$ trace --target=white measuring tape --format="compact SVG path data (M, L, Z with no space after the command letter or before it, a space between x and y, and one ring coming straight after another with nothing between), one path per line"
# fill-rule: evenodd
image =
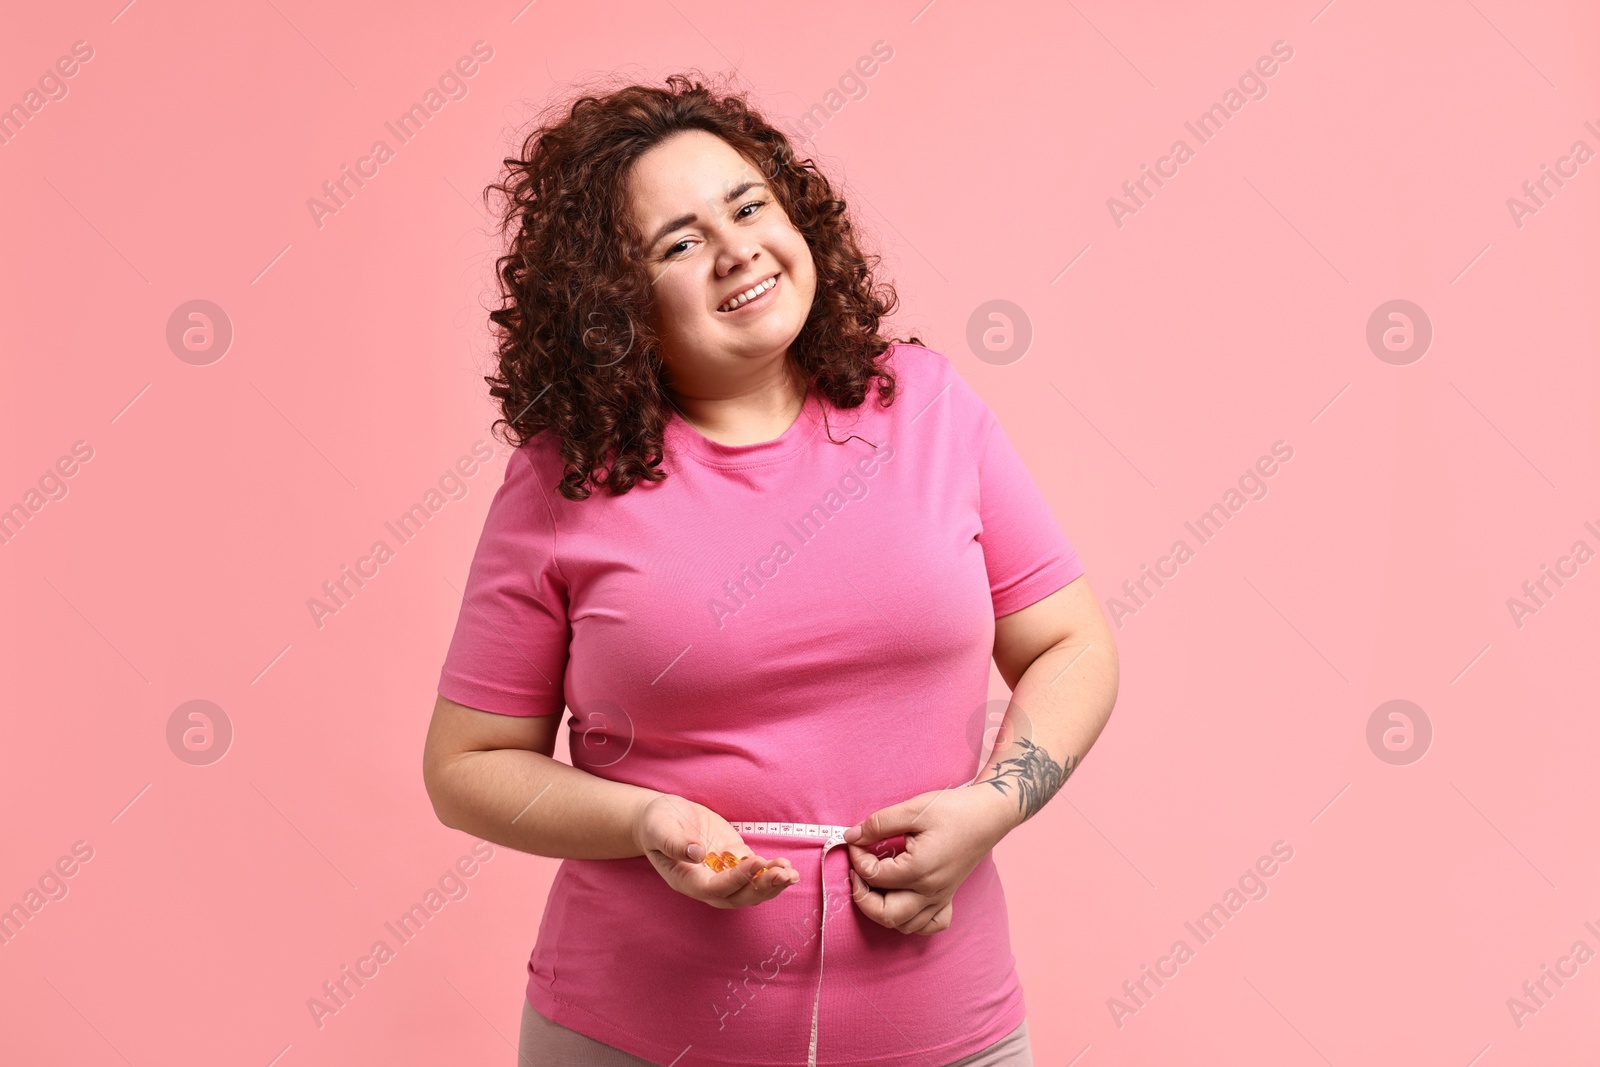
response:
M784 822L733 822L729 825L737 832L813 839L823 841L822 855L818 862L822 887L822 913L819 949L819 970L813 1008L807 1066L816 1067L816 1059L822 971L825 954L826 923L828 916L825 864L826 855L834 847L844 844L844 834L850 827L831 825Z

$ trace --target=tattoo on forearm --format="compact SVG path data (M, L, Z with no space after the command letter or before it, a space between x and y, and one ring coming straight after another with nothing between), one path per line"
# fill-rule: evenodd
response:
M987 782L1004 795L1010 783L1015 785L1020 809L1025 820L1037 813L1065 783L1079 761L1070 753L1062 765L1052 761L1045 750L1026 739L1017 739L1024 755L995 763L996 776Z

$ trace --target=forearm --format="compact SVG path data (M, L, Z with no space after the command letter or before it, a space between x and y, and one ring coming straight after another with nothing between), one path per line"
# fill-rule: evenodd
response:
M1019 678L996 740L995 750L971 785L991 789L1003 798L1003 826L1007 832L1039 811L1065 783L1097 739L1113 709L1118 688L1119 668L1117 652L1112 642L1083 640L1058 644L1040 654Z
M444 824L490 842L532 854L556 858L605 859L626 858L643 855L634 838L635 815L659 792L602 778L539 753L523 749L496 749L462 754L437 771L428 789L437 813Z

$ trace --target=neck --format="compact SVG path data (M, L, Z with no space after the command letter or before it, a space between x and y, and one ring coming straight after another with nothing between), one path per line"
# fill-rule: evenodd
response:
M769 440L778 436L799 417L807 396L808 383L786 355L774 372L757 381L733 384L694 382L690 392L682 392L670 385L665 385L664 392L669 402L688 423L707 437L731 444Z

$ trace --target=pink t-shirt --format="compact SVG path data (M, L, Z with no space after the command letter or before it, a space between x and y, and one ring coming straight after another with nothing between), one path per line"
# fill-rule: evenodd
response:
M599 776L689 797L730 820L852 825L881 807L972 780L980 768L995 618L1037 602L1083 573L1075 552L993 413L939 352L900 343L886 355L899 383L893 405L881 409L874 387L857 409L829 408L813 389L798 419L777 440L731 447L709 440L675 414L666 429L665 481L574 503L554 489L563 467L555 441L543 433L513 453L484 523L438 692L467 707L516 716L572 712L571 764ZM850 902L848 849L810 841L745 833L750 852L789 858L802 878L775 899L744 909L718 909L671 890L645 857L561 862L529 963L528 1001L553 1021L659 1065L806 1064L825 921L817 1063L909 1067L948 1063L995 1043L1025 1018L999 875L988 855L956 891L952 926L932 936L905 935L872 922Z

